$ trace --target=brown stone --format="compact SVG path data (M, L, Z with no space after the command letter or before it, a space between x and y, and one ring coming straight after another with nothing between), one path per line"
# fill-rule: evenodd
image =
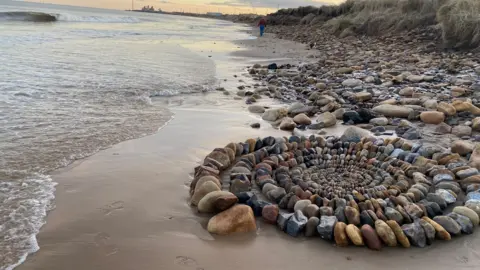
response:
M195 206L198 205L199 201L206 195L211 192L215 191L219 191L220 189L218 186L218 185L211 181L207 181L197 188L191 199L191 204Z
M348 246L349 242L348 243L348 238L346 233L346 229L347 225L345 223L341 222L337 222L335 225L334 230L334 237L336 245L342 247Z
M278 205L266 205L262 210L262 216L265 221L267 223L275 225L277 222L277 218L279 213L279 209Z
M368 247L369 248L373 250L380 250L382 247L382 243L379 237L376 232L370 225L366 224L361 227L361 231L363 238L365 242Z
M388 220L386 223L394 233L397 240L403 247L408 248L410 247L410 243L408 239L401 228L399 224L394 220Z
M356 226L352 224L348 224L350 225L347 225L345 230L347 234L348 237L353 244L357 246L363 246L364 244L364 243L360 229Z
M349 224L360 225L360 215L358 210L350 206L346 206L344 212L346 217Z
M216 215L209 220L207 227L208 232L221 235L226 235L234 233L256 232L256 224L254 215L252 210L249 206L245 205L235 205L227 210Z
M447 240L451 240L451 235L439 224L433 220L428 217L425 216L421 218L431 224L434 228L436 232L436 236L438 239Z
M375 221L375 229L378 235L387 246L393 247L397 245L397 242L396 237L394 233L387 223L382 220L379 220Z
M438 124L442 123L445 119L445 117L444 113L436 111L425 111L420 114L420 118L422 121L423 122L429 124Z

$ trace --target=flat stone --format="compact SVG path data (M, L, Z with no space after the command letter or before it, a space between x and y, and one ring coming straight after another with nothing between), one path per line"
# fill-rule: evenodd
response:
M422 248L426 246L426 236L424 231L422 227L418 222L413 222L415 223L405 224L401 226L402 230L409 240L410 243L415 246L420 247Z
M473 232L473 227L474 227L471 220L467 217L454 212L452 212L447 215L447 216L451 218L460 226L461 230L462 233L467 234L472 234Z
M361 232L367 247L373 250L380 250L382 247L382 243L378 235L375 230L369 225L366 224L361 227Z
M442 240L451 240L451 235L439 224L433 220L425 216L421 218L431 224L434 228L436 232L436 237Z
M378 220L376 221L375 222L375 229L378 235L386 245L392 247L397 246L397 240L395 235L391 228L382 220Z
M419 219L414 222L418 222L422 227L425 233L426 238L426 242L429 246L430 245L432 244L434 240L436 235L436 231L434 227L428 222L423 219Z
M456 202L456 198L448 191L444 189L438 189L435 191L435 195L436 194L443 198L447 204L452 204Z
M358 227L352 224L348 224L350 225L347 225L345 230L347 234L348 237L353 244L357 246L364 246L364 243L361 231L360 230Z
M399 224L394 220L388 220L386 222L393 232L394 233L397 240L403 247L408 248L410 247L410 243L408 239L401 228Z
M461 233L461 228L460 226L455 220L448 216L437 216L433 218L433 222L434 221L440 225L451 235L460 235Z
M346 229L347 225L345 223L341 222L337 222L334 228L334 236L335 242L337 246L342 247L348 246L349 243L347 234L346 233Z
M451 211L456 213L458 213L457 214L465 216L469 218L474 226L478 226L480 221L479 219L479 215L473 210L465 206L457 206Z

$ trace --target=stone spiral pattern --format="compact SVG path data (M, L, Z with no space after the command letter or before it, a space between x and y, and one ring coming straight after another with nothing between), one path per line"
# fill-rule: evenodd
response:
M471 234L479 222L480 206L480 175L477 169L467 165L458 154L440 153L437 147L414 144L401 138L380 138L370 137L358 138L347 136L347 132L341 137L326 137L316 136L304 137L249 139L244 143L231 143L223 148L217 148L205 158L203 165L197 167L191 186L192 204L198 206L199 212L220 212L209 221L208 230L212 233L224 234L256 230L255 217L262 217L265 222L275 224L291 236L298 236L303 233L308 237L319 236L323 239L335 242L337 246L365 245L378 251L383 246L425 247L437 239L450 240L453 235ZM456 202L464 190L467 194L465 202ZM444 213L447 207L452 204L458 205L448 214ZM222 186L230 191L221 191Z

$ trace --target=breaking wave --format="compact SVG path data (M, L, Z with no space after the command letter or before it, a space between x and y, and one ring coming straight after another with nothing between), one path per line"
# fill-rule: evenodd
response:
M29 12L15 11L13 12L0 12L0 21L20 21L41 22L53 22L57 21L57 16L51 14L39 12Z
M9 11L11 12L0 12L0 21L16 21L39 22L66 22L107 23L137 23L141 21L138 18L126 16L81 16L69 14L52 14L40 12Z

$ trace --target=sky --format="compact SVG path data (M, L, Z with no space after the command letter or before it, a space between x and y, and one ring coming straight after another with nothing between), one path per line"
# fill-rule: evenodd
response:
M153 6L157 9L160 8L165 11L204 12L213 12L232 13L236 14L241 13L256 13L263 14L273 12L280 8L286 8L311 5L318 6L325 4L336 4L344 0L133 0L134 8L139 9L145 5ZM132 8L132 0L27 0L33 2L39 2L80 6L126 10Z

